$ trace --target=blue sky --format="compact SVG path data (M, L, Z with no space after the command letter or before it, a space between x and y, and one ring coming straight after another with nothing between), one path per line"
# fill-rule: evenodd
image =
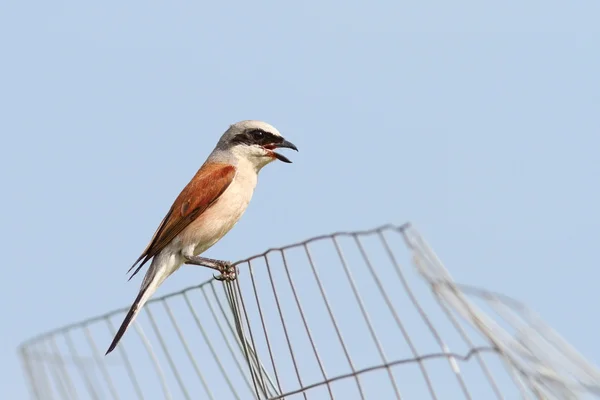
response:
M177 2L4 2L0 7L0 94L2 145L0 168L4 190L1 199L3 278L0 282L1 341L0 392L8 399L26 398L26 391L15 350L20 342L40 332L129 304L138 288L138 281L126 284L125 271L137 257L179 191L196 171L228 124L243 119L263 119L273 124L300 148L291 165L272 164L263 171L251 207L236 228L206 255L234 260L279 245L335 230L368 228L386 222L414 221L459 281L508 293L532 306L592 361L600 364L599 327L591 313L599 302L596 248L599 242L600 108L600 3L593 1L506 1L494 4L460 0L410 3L393 1L365 2ZM203 282L211 271L186 269L171 277L159 293Z

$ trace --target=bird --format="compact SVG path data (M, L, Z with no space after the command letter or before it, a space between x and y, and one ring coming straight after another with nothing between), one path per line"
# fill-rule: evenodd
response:
M129 278L133 278L148 261L152 260L143 280L137 296L131 306L105 355L113 351L144 305L166 279L184 264L199 265L219 271L220 275L216 279L230 281L236 278L237 270L231 262L200 257L200 255L216 243L233 228L245 211L252 197L260 170L268 164L276 160L291 164L289 159L274 150L282 148L286 148L298 151L296 146L284 138L276 128L266 122L254 120L245 120L233 124L226 130L204 163L177 197L155 232L147 246L128 272L136 268Z

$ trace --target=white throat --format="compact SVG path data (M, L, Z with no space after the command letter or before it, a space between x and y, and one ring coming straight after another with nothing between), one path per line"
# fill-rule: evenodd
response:
M262 151L258 152L255 148L249 147L236 146L230 150L230 152L235 160L236 167L241 168L253 169L257 175L261 169L268 164L275 160L274 158L266 156Z

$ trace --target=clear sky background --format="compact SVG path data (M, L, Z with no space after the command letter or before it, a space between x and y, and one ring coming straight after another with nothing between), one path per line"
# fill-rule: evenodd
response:
M146 2L6 1L0 7L0 87L2 274L0 282L0 394L7 399L24 399L27 394L15 350L19 343L39 332L130 304L140 280L126 283L125 271L140 253L177 194L193 175L229 124L242 119L263 119L273 124L301 150L290 155L295 164L273 164L263 170L251 207L233 231L206 255L233 260L279 245L335 230L368 228L386 222L414 222L459 281L500 291L527 302L592 361L600 364L598 274L600 143L600 4L596 1L473 1L324 1L299 2ZM169 279L159 293L199 283L211 277L208 270L185 268Z

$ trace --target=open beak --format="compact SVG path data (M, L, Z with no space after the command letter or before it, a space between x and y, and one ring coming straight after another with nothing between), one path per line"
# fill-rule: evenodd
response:
M288 158L274 151L272 151L276 148L287 148L292 149L296 151L298 151L297 147L292 143L286 140L283 140L282 142L270 144L266 146L263 146L267 149L270 150L274 157L283 162L289 163L293 163Z

